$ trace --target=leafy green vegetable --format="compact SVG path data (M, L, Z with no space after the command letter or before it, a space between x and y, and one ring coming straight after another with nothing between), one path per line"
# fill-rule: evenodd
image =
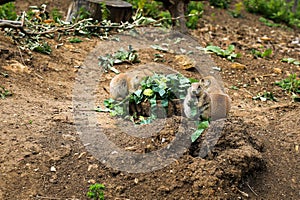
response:
M184 99L186 95L187 89L191 83L189 79L180 74L173 74L165 75L155 74L152 76L146 77L142 80L140 84L140 88L131 94L125 99L120 102L112 99L108 99L104 101L104 106L108 109L99 109L96 111L103 112L110 112L112 116L120 116L129 118L128 105L133 104L137 105L143 102L150 102L151 116L146 119L136 115L135 119L138 119L138 123L148 123L157 118L156 114L158 107L157 100L160 100L162 107L166 109L168 108L169 101L173 99Z
M194 142L199 138L206 128L207 129L209 126L209 121L203 121L199 123L197 127L197 129L191 136L191 141Z
M28 42L29 49L40 53L46 54L50 55L48 54L51 54L52 50L50 46L47 42L40 43L38 42L30 42L29 44Z
M87 193L87 197L90 198L94 200L104 200L104 193L103 191L105 190L105 186L102 184L96 183L91 185L90 184L89 191Z
M269 48L265 50L266 51L261 52L255 49L252 49L251 52L254 56L256 58L261 57L259 58L269 57L270 57L270 56L272 53L272 49Z
M231 61L234 61L234 59L240 57L240 54L238 54L234 53L235 47L234 45L229 45L227 49L225 50L221 49L220 47L216 46L214 46L210 45L206 47L205 50L208 51L214 52L217 55L223 57Z
M300 61L293 58L284 58L280 61L284 62L288 62L287 63L296 65L300 65Z
M116 73L120 73L119 72L114 66L114 65L119 64L121 64L125 62L132 63L136 63L140 62L138 58L138 56L137 51L133 49L131 45L129 45L128 50L129 51L126 51L123 49L122 48L113 54L106 54L106 56L99 56L99 66L100 66L105 70L103 71L108 72L108 70L110 70Z
M276 82L275 84L279 86L290 93L295 94L300 94L300 79L296 77L298 76L295 74L291 74L289 77L283 80Z

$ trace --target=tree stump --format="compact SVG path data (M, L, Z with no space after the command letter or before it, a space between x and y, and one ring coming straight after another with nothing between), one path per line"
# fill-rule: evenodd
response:
M91 13L91 17L96 20L101 21L102 21L102 11L101 3L104 3L109 12L109 14L108 19L114 22L120 23L121 22L127 21L131 18L132 14L132 6L130 3L120 0L73 0L73 1L69 7L68 13L67 16L66 21L72 21L73 16L74 17L76 18L80 9L80 8L84 7L85 9Z

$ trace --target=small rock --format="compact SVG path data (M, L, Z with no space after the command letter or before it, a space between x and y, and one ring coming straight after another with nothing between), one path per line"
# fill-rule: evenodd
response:
M232 69L236 69L245 70L246 68L246 66L242 64L238 63L233 63L231 66Z
M92 170L93 169L97 169L98 167L98 165L97 164L93 164L88 166L88 171Z
M195 61L189 57L185 55L176 55L175 57L175 61L178 62L182 70L183 69L185 70L195 67Z
M282 72L283 71L279 68L273 68L273 72L277 74L281 74Z
M139 181L138 178L135 178L134 181L135 184L138 184Z
M262 41L271 41L271 38L267 37L268 36L264 36L259 39Z
M63 134L62 136L64 140L75 141L76 141L76 137L69 134Z
M50 171L52 172L56 172L56 168L53 166L51 166Z
M91 179L87 181L89 182L87 183L91 184L95 184L97 182L93 179Z

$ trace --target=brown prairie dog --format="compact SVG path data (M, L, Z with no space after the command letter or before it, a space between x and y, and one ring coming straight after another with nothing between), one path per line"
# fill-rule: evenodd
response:
M198 109L199 100L199 96L201 92L201 85L198 83L192 83L190 87L188 88L186 97L185 98L183 104L185 116L191 119L195 119L199 118L199 113L197 107ZM194 110L197 112L193 113L193 111Z
M231 100L229 96L224 92L224 90L213 76L207 76L202 79L199 83L204 86L204 90L203 94L199 97L199 101L198 107L200 107L208 103L205 101L209 101L210 106L207 107L202 113L202 117L205 118L211 118L211 120L215 120L227 117L230 109ZM202 102L200 99L203 99Z
M195 95L190 91L195 91L193 88L198 88L196 91L199 92L196 96L197 96L197 100L198 116L204 119L208 119L215 120L223 118L226 118L230 109L230 105L231 101L230 97L226 94L215 78L211 76L205 77L197 83L193 83L189 89L183 105L185 114L188 118L192 118L191 110L193 110L192 105L188 104L189 99L195 99Z
M130 73L121 73L113 78L110 83L110 92L111 98L115 99L116 100L121 100L125 99L127 95L133 92L138 89L139 85L142 80L143 77L146 77L138 74Z
M150 64L140 65L134 69L125 73L122 73L117 75L111 80L110 85L110 92L111 98L112 98L116 100L121 100L125 99L128 95L137 90L140 84L144 77L148 76L152 76L155 73L161 74L165 74L178 73L173 70L167 66L162 64L156 63L148 63Z

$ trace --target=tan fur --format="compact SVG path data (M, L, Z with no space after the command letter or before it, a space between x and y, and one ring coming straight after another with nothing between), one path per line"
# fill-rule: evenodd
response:
M185 116L191 119L194 118L198 118L199 116L199 114L196 114L196 116L193 116L192 113L192 109L196 106L198 106L199 102L199 96L201 93L201 88L202 90L200 83L192 83L190 87L188 88L186 97L185 98L183 104Z
M124 99L130 94L138 89L140 85L140 83L143 79L144 78L148 76L152 76L154 73L161 74L166 74L177 73L165 65L156 63L150 63L148 64L140 65L138 66L134 69L125 73L122 73L117 75L111 80L110 85L110 92L111 98L112 98L116 100L122 100Z
M231 100L229 96L224 92L224 90L213 76L208 76L203 78L200 82L204 87L205 92L199 98L205 99L204 100L204 102L199 101L198 107L202 107L200 106L205 105L207 100L208 100L210 105L207 109L203 111L202 116L204 118L211 118L211 120L215 120L227 117L230 109Z
M196 91L199 91L199 94L197 94L198 100L197 98L198 102L197 106L199 110L199 112L200 118L204 119L208 119L215 120L227 117L230 109L231 100L229 96L225 93L223 89L215 78L211 76L207 76L200 80L197 86L202 89ZM190 113L191 109L186 103L189 99L194 98L193 95L190 91L193 91L193 83L190 89L189 87L189 89L187 95L184 102L184 110L187 117L190 118L191 114Z

